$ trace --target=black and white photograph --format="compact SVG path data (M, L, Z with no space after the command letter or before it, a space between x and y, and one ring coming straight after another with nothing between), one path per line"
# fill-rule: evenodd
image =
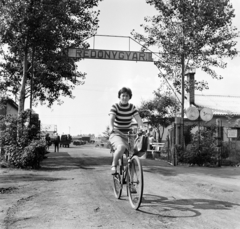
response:
M0 0L0 229L218 229L240 229L240 0Z

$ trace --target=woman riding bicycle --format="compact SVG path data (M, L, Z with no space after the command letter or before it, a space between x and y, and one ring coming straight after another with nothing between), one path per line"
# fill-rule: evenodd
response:
M111 168L111 173L114 174L116 173L116 168L118 163L118 159L120 159L125 151L128 147L128 140L126 135L131 128L132 118L134 118L137 122L140 129L144 129L143 123L138 112L136 108L133 104L129 103L129 101L132 97L132 93L131 89L124 87L120 89L118 93L119 103L113 104L109 114L110 118L109 129L110 127L110 136L109 140L114 149L114 153L113 160Z

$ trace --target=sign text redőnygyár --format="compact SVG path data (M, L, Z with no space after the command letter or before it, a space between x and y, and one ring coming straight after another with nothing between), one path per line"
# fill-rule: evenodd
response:
M84 58L93 59L100 59L117 60L136 61L140 61L153 62L152 55L153 54L149 52L145 52L125 51L106 50L90 49L77 49L71 48L73 49L68 49L68 56L71 57L75 58L79 58L86 59Z

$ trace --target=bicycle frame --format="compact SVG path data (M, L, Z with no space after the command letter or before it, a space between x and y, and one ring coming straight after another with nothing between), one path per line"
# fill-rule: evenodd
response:
M125 184L126 184L127 191L127 195L129 199L131 205L134 209L138 209L140 205L142 200L143 190L143 176L142 167L139 159L135 154L134 156L133 148L130 143L130 137L132 136L136 136L138 135L134 135L128 134L128 144L129 146L124 153L126 157L127 163L124 163L124 157L123 155L119 161L119 172L113 176L114 186L114 190L115 196L119 199L120 199L124 183ZM135 187L139 187L141 188L137 192ZM135 192L131 191L135 188ZM135 181L133 177L135 177L136 181ZM132 193L138 193L135 195ZM139 177L138 179L138 175L139 173ZM135 169L130 169L133 168Z

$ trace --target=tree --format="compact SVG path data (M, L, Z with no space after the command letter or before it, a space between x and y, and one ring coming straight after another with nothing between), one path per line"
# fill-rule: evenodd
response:
M0 10L0 36L1 46L7 45L9 52L4 54L4 61L0 67L1 86L8 89L12 93L19 96L19 114L24 108L25 98L30 95L30 87L31 83L30 78L33 77L33 100L42 102L47 101L50 107L61 95L72 97L72 90L75 85L82 84L86 74L77 71L75 62L79 59L69 59L65 52L69 47L88 48L89 44L84 41L96 33L98 26L98 19L99 11L92 10L101 0L70 1L58 0L41 0L37 1L31 0L18 0L14 1L6 0Z
M187 163L200 165L207 164L216 164L218 160L217 155L217 146L215 137L216 127L212 126L207 128L201 129L192 134L191 151L187 153L188 155L185 159Z
M151 100L147 101L143 101L138 109L141 117L146 118L149 122L149 123L158 133L159 138L157 139L158 143L162 139L164 132L165 128L169 126L174 120L174 117L176 117L176 113L179 112L180 108L180 104L179 103L176 99L169 91L162 93L162 91L160 87L157 91L154 91L154 98ZM160 129L162 129L162 133L160 133Z
M224 61L225 57L233 58L237 53L235 46L237 42L233 40L239 36L236 28L232 26L232 20L234 16L234 10L229 0L212 0L214 1L204 0L146 0L147 3L155 7L159 14L155 16L145 18L146 25L141 25L144 29L146 35L138 33L133 30L132 34L136 40L143 43L143 50L151 46L157 47L159 51L159 59L154 63L161 71L160 76L172 81L179 94L182 83L182 79L186 70L193 68L200 69L216 79L222 79L222 76L217 74L216 68L224 68L228 65ZM208 85L206 81L195 81L195 88L199 90L208 89ZM188 88L187 81L183 87Z
M109 126L107 126L105 131L102 133L104 138L106 138L108 140L110 136L110 133L109 128L110 130Z
M46 152L46 142L43 140L34 139L32 135L32 128L28 124L30 110L25 110L17 117L13 115L8 115L0 119L0 128L1 132L0 137L0 148L1 146L0 160L2 159L12 166L17 167L25 168L29 167L34 168L39 168L40 163L43 159ZM21 135L18 137L19 127L20 126ZM18 124L21 123L21 125Z

